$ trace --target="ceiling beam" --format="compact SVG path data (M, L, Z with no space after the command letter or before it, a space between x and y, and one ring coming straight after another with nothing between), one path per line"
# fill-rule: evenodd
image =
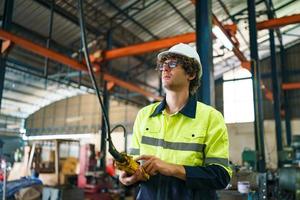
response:
M110 50L104 51L99 50L92 54L92 60L95 61L110 60L118 58L127 56L131 56L145 53L154 51L159 50L170 47L176 44L181 42L184 43L188 43L195 42L196 38L196 36L194 32L190 33L188 33L180 35L162 39L157 40L148 42L144 42L139 44L136 44L125 47L118 48Z
M87 69L86 65L66 56L59 53L55 51L44 47L40 45L36 44L21 37L6 31L0 29L0 39L5 40L10 40L15 44L27 50L56 61L65 65L69 66L74 69L83 71L87 71ZM152 98L156 100L161 100L161 97L151 92L147 91L140 87L134 84L130 83L127 82L107 73L103 72L103 76L104 80L116 82L114 83L119 86L134 92L144 95L144 96ZM100 74L99 70L97 73Z
M155 51L173 46L174 45L181 42L184 43L188 43L195 42L196 38L195 32L191 32L184 34L175 36L161 39L154 41L146 42L132 45L128 46L105 51L99 50L91 54L91 59L94 61L110 60L127 56L131 56L145 53ZM241 62L243 67L250 70L250 64L248 60L235 44L230 37L220 21L219 21L215 15L213 15L213 24L219 27L233 44L233 52L238 58ZM294 15L265 21L257 23L257 28L260 30L267 27L269 28L273 28L273 21L277 22L281 25L285 25L288 23L300 23L300 14L298 15Z
M293 90L300 89L300 82L296 82L292 83L283 83L282 85L282 89L285 90Z
M295 14L295 15L280 17L282 18L276 18L260 22L257 23L257 29L260 30L267 29L276 28L287 25L292 24L300 23L300 14Z
M148 42L141 43L128 46L105 51L99 50L91 54L91 58L92 62L99 62L103 60L110 60L127 56L131 56L145 53L155 51L166 48L170 47L181 42L184 43L190 43L196 41L196 36L195 32L190 32L192 33L188 33L171 37ZM239 49L238 47L232 40L223 26L219 21L215 15L213 15L213 24L219 27L233 44L233 52L238 58L241 62L242 66L250 71L250 63L244 55Z

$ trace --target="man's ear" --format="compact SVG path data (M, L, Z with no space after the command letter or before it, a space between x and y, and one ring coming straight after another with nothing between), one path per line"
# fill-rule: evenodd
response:
M195 72L193 75L189 75L188 73L188 80L190 81L194 79L195 79L196 75Z

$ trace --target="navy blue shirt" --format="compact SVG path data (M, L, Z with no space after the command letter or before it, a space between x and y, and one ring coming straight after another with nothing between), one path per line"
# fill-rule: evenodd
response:
M225 188L230 181L230 177L227 172L223 167L216 165L212 165L205 167L185 167L186 171L186 181L184 181L174 177L170 177L159 174L151 177L148 181L140 183L139 188L139 192L137 196L137 200L163 200L167 199L192 200L212 200L217 199L216 194L216 190Z

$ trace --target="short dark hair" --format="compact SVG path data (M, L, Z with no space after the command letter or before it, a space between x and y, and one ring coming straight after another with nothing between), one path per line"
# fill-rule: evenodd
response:
M158 64L161 63L162 63L169 59L175 59L179 61L182 65L182 67L187 74L191 76L196 75L195 78L190 81L189 90L190 94L195 94L200 85L200 66L197 60L193 58L189 58L189 57L173 53L168 53L170 54L163 55L159 61L158 59Z

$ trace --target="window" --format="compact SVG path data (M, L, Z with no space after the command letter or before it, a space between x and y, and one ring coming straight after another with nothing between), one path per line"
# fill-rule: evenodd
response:
M223 88L224 110L224 114L225 122L227 123L254 122L254 113L253 94L251 74L248 70L241 68L237 69L234 69L230 71L223 74L223 81L224 79Z

